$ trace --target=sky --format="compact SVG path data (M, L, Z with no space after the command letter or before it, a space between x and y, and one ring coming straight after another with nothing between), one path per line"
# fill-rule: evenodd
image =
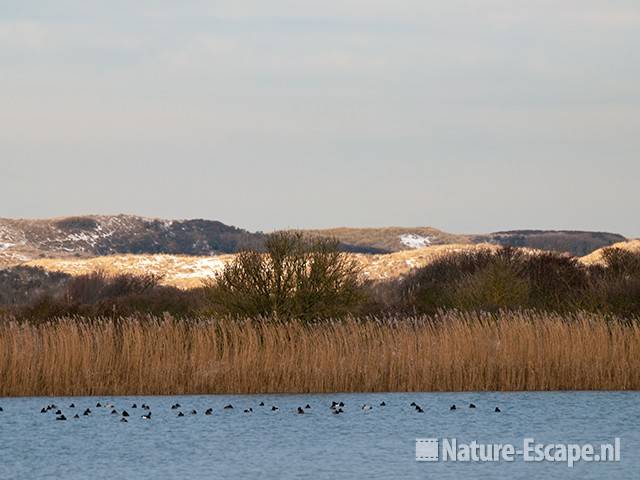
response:
M64 215L126 213L165 218L209 218L253 230L342 226L432 226L453 232L476 233L519 228L603 230L640 237L639 195L640 173L640 3L636 0L484 0L330 0L112 1L72 0L42 1L2 0L0 7L0 217L38 218Z

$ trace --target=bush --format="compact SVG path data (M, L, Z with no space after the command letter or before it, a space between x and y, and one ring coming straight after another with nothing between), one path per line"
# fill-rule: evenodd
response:
M214 311L237 316L273 316L277 318L298 318L308 320L316 318L338 317L353 312L363 301L363 289L359 268L354 260L338 250L338 242L331 239L305 239L301 233L279 232L268 237L265 245L266 253L251 251L242 251L206 289L210 305Z

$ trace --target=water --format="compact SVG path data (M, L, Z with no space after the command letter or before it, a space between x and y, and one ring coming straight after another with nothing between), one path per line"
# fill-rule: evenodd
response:
M421 393L229 396L14 398L0 399L0 475L0 479L183 479L240 478L283 479L361 478L378 479L400 478L477 479L579 478L584 479L615 478L638 478L640 472L640 420L638 416L640 392L563 393ZM617 463L579 463L571 469L563 463L526 463L519 459L511 463L431 463L415 461L415 438L454 437L460 442L521 443L524 436L545 442L606 443L621 437L621 461ZM94 408L97 401L113 403L118 410L126 409L131 415L127 424L104 408ZM53 413L40 414L40 408L51 403L58 405L68 417L68 421L56 421ZM152 421L139 418L145 411L130 408L133 402L151 405ZM345 414L332 415L328 407L333 400L346 402ZM186 417L178 418L170 406L178 401ZM313 407L305 415L296 415L295 409L308 403ZM409 404L414 401L423 406L426 413L418 414ZM369 413L359 409L364 402L375 406ZM89 417L81 416L85 407L91 407L93 414ZM214 416L203 416L207 407L214 407ZM227 403L235 405L233 410L222 410ZM242 413L247 406L253 408L253 414ZM467 408L470 401L478 405L475 410ZM453 402L460 408L455 411L448 410ZM279 412L270 411L271 404L279 406ZM502 409L502 413L493 413L496 405ZM196 416L189 415L192 408L199 412ZM72 401L76 404L75 410L67 407ZM377 407L381 401L386 401L386 407ZM71 418L77 411L81 419ZM266 407L257 406L263 400Z

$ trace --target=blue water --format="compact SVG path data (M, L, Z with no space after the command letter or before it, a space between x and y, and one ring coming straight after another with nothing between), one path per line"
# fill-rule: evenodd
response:
M640 392L563 392L559 393L412 393L362 394L138 397L0 398L0 479L195 479L232 478L291 479L353 478L384 479L396 478L481 479L577 478L584 479L617 478L640 478ZM421 462L415 461L415 438L455 438L460 442L480 441L521 445L523 437L534 437L536 441L559 443L608 443L618 436L621 440L621 460L616 463L580 463L569 469L565 463L527 463L522 461L487 463ZM124 408L131 414L126 424L108 408L94 408L97 402L114 404L119 413ZM54 412L41 414L39 409L54 402L69 419L56 422ZM333 415L328 407L333 400L345 402L344 414ZM141 403L150 404L152 420L142 420ZM426 410L420 415L409 405L414 400ZM169 407L179 401L184 418ZM313 407L301 416L294 411L308 404ZM374 408L366 413L359 406L370 403ZM87 406L94 412L89 417L81 416ZM209 406L215 410L212 416L202 415ZM222 410L223 405L232 403L234 410ZM460 408L451 412L448 407L455 403ZM273 404L280 408L277 412L270 411ZM242 413L251 406L254 413ZM478 408L467 408L472 401ZM67 408L73 401L76 409ZM494 413L496 405L503 411ZM137 409L130 408L135 401Z

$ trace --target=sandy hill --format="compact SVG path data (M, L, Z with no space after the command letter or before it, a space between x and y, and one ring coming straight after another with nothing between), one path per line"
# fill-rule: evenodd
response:
M640 252L640 239L636 239L627 241L616 243L610 246L613 248L619 248L636 252ZM603 256L602 254L604 249L601 248L581 258L581 262L582 261L587 264L597 264L602 262Z

